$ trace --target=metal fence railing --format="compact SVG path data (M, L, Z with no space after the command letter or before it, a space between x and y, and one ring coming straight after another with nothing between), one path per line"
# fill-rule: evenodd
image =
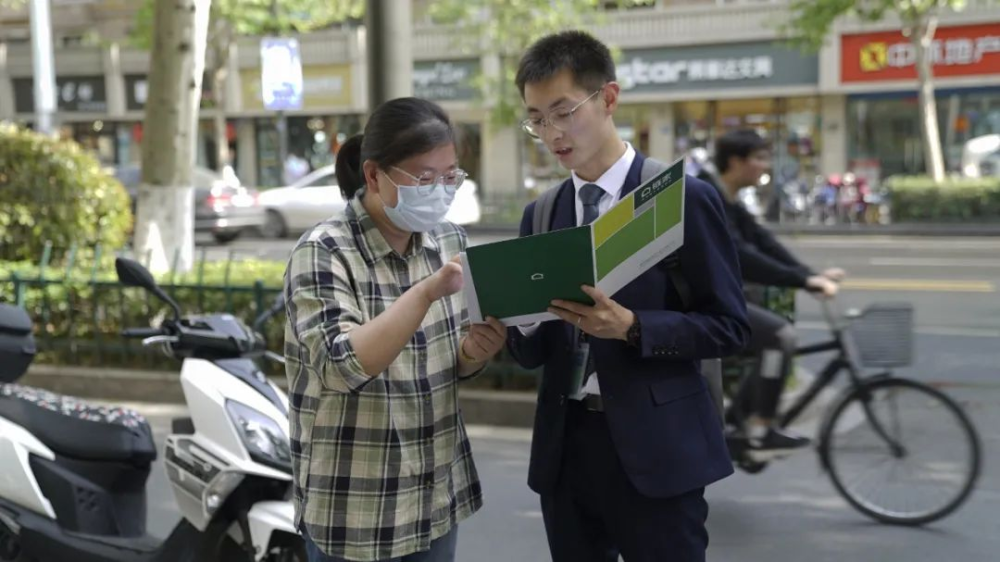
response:
M79 263L80 248L73 246L66 252L64 263L52 264L52 245L47 243L37 263L15 266L0 264L0 299L25 308L33 319L41 360L48 363L131 368L169 368L173 366L161 356L142 350L138 342L125 340L120 335L121 328L148 325L162 316L167 307L144 291L123 286L114 275L113 257L123 253L105 254L99 245L86 251L90 264ZM179 303L186 314L209 312L228 312L249 322L268 306L280 289L280 280L248 279L238 273L238 262L231 257L223 263L210 263L203 251L192 274L181 277L175 267L159 279L162 289ZM265 328L269 341L280 341L281 321L275 321Z
M38 363L92 367L169 370L177 369L177 362L142 347L139 342L122 338L119 334L123 328L158 324L169 308L143 290L123 286L114 275L113 258L124 252L105 253L99 246L83 250L74 246L64 253L64 263L53 264L52 244L46 244L38 261L29 265L0 262L0 302L9 302L25 308L32 319L39 350ZM284 264L275 263L275 278L262 278L248 274L239 267L242 261L234 252L221 261L210 261L202 250L192 272L182 275L177 272L175 259L171 271L157 279L164 291L180 304L184 314L229 312L249 323L270 305L280 289ZM484 388L533 389L537 372L521 368L504 352L472 385ZM284 334L284 320L279 315L262 328L271 349L280 353ZM284 377L281 366L271 363L265 366L268 375ZM79 263L81 254L93 263ZM148 263L149 255L138 261Z

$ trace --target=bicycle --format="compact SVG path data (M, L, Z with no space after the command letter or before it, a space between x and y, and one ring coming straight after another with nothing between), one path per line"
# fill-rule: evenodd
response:
M912 308L909 304L876 303L860 313L844 315L847 322L841 322L830 301L820 301L833 339L797 349L796 356L837 352L798 399L778 417L782 428L794 422L820 393L846 371L850 385L827 407L816 445L821 464L839 494L854 508L877 521L890 524L917 526L938 520L957 510L970 496L981 471L981 444L975 428L959 404L938 389L924 383L894 376L890 369L911 364L913 343ZM755 459L742 437L726 432L731 455L739 468L751 474L764 470L768 463ZM751 377L741 376L726 415L727 421L741 428L742 416L738 409L749 389ZM920 444L928 440L935 441L935 449L946 448L945 454L924 463L924 475L903 465L937 453ZM866 453L879 462L866 467L856 466L855 460ZM918 496L932 488L949 488L943 493L927 494L933 499L922 504ZM950 440L942 441L942 433L951 427L950 421L959 432ZM866 432L871 432L856 446L849 442ZM888 469L883 478L872 478L875 470ZM868 376L864 369L883 369ZM884 498L896 495L902 496L898 502ZM861 486L874 482L873 488Z

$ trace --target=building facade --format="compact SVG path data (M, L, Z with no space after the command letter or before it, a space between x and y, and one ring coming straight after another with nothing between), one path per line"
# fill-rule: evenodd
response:
M754 128L773 143L775 178L780 181L854 170L876 180L897 173L920 173L923 169L912 50L896 22L838 24L819 53L803 53L784 44L777 29L787 17L786 1L717 0L659 1L646 7L610 12L591 31L615 48L623 93L617 121L623 136L648 155L669 161L735 128ZM469 47L458 29L431 24L417 1L413 40L414 94L440 102L453 117L462 135L462 164L476 180L484 197L519 197L526 187L541 187L564 174L544 149L513 126L495 127L490 121L484 79L498 76L497 53ZM74 5L54 11L56 28L65 28L55 53L59 122L64 133L91 147L109 165L139 161L149 54L123 45L89 46L76 44L80 19L107 34L125 37L131 12L123 1L102 0L87 8ZM963 142L977 135L1000 132L1000 8L972 0L964 12L944 14L934 50L938 109L948 169L956 171ZM288 147L317 167L332 162L339 144L362 128L367 110L364 30L348 27L300 36L305 91L303 110L287 113ZM222 108L212 105L211 81L206 79L198 160L212 167L215 142L229 142L238 174L247 184L269 186L281 184L278 116L265 110L261 101L259 39L243 38L231 52ZM0 15L0 118L29 123L33 119L30 42L9 32L20 28L13 15ZM212 119L221 110L227 118L226 139L216 139Z

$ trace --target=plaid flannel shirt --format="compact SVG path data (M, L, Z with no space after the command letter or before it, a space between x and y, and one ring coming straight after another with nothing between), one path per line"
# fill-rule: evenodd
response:
M392 250L360 203L361 192L349 202L344 214L319 225L300 239L290 258L285 279L288 318L285 334L286 373L289 381L296 520L325 553L350 560L370 561L394 558L429 549L431 541L442 536L482 506L481 487L458 406L458 348L469 324L461 293L434 302L420 328L385 372L374 378L365 375L348 336L351 330L381 314L407 289L433 273L467 246L464 230L447 222L430 233L416 236L404 257Z

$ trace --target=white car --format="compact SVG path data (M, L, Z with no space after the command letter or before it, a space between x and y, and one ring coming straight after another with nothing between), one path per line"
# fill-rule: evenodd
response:
M208 232L220 243L230 242L244 232L258 231L265 226L266 213L259 203L257 190L243 187L231 167L227 167L220 173L196 165L192 170L191 180L195 189L195 213L194 226L196 232ZM141 167L138 163L122 165L110 170L126 189L130 197L133 215L135 215L138 192L141 181Z
M995 176L1000 178L1000 134L992 134L973 138L966 142L963 148L962 161L962 170L964 175L971 178L990 177Z
M265 236L277 238L286 236L290 233L304 232L319 223L343 211L346 204L340 192L335 175L335 167L331 165L316 170L289 186L262 191L259 197L260 204L266 209L267 219L262 231ZM472 180L466 179L458 192L446 219L461 226L479 222L481 214L476 185Z

